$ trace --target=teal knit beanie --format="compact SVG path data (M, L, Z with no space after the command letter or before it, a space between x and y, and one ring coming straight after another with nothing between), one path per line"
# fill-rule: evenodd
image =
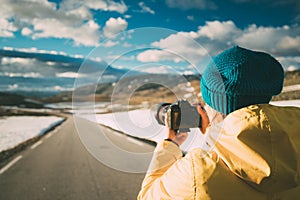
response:
M249 105L267 103L271 100L272 96L280 93L283 86L284 72L280 63L270 55L266 53L253 51L236 46L224 51L215 57L213 59L207 67L202 75L201 82L202 99L212 108L224 114L228 114L238 109Z

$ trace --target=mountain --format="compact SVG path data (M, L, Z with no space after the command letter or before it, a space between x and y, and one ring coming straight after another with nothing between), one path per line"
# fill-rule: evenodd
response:
M24 96L18 94L6 93L0 92L0 105L3 106L16 106L30 108L42 108L44 107L43 103L37 100L27 98Z
M284 85L285 86L297 85L300 84L300 70L295 70L297 71L289 71L285 72ZM290 100L300 99L300 91L295 90L297 91L282 92L282 93L278 95L273 97L272 99L273 101Z
M187 76L172 74L142 74L123 78L122 78L115 82L98 84L97 86L91 85L81 87L77 88L75 92L64 92L54 96L42 99L44 102L51 103L66 101L84 101L111 102L118 104L127 104L129 100L131 104L138 104L145 102L158 103L162 101L171 102L175 101L178 96L182 98L187 97L187 94L192 94L197 95L197 91L199 91L199 85L200 75L187 75Z
M186 76L170 74L171 75L161 74L144 74L142 75L129 77L121 79L119 81L111 83L102 83L96 86L85 86L78 89L80 95L76 95L75 101L85 101L108 102L112 102L116 104L140 104L144 102L150 102L154 104L165 101L166 102L172 102L181 97L188 97L192 94L196 97L200 90L200 81L201 75L196 75ZM300 84L300 70L296 71L288 71L285 73L284 86L288 86L298 84ZM285 92L273 97L273 101L285 100L300 99L300 91L292 91L290 92ZM44 99L45 102L49 102L72 101L72 92L66 92Z
M31 52L26 52L15 50L8 50L0 49L0 91L5 92L11 92L29 96L43 97L52 96L61 92L73 90L74 82L77 78L82 82L89 83L89 79L92 74L102 72L102 76L105 77L105 81L110 82L117 80L122 76L128 72L128 70L122 69L117 69L109 65L103 61L98 61L58 54ZM83 64L86 70L80 70ZM131 74L141 74L138 72L131 72Z
M27 58L32 58L36 59L40 61L47 62L54 62L69 63L73 65L74 66L80 66L83 60L82 58L76 58L64 55L56 54L45 53L29 52L25 52L14 50L8 50L0 49L0 57L8 57Z

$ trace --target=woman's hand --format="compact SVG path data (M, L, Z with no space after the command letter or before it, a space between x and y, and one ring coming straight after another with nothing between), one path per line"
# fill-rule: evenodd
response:
M166 114L165 123L165 124L168 130L168 139L172 140L174 142L179 146L184 143L188 136L188 133L185 132L181 133L177 133L173 130L168 127L168 117Z
M197 110L199 114L201 117L202 121L202 125L200 129L200 131L203 133L201 134L205 134L207 128L210 124L210 121L207 113L203 106L200 104L197 105Z
M168 127L167 126L168 130L168 139L170 139L174 142L179 146L184 143L188 136L188 133L185 132L181 133L177 133L176 135L176 132Z

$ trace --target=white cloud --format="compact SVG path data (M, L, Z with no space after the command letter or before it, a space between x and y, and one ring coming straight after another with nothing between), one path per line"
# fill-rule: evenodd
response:
M281 63L285 70L292 71L297 69L300 70L300 56L287 56L285 57L277 57L277 60Z
M185 75L192 75L196 73L190 70L187 70L182 73ZM192 89L194 89L193 87ZM192 90L192 92L193 92L193 91Z
M43 77L40 73L34 72L21 73L19 72L0 72L1 77L2 76L15 77L33 78L36 78Z
M142 68L137 69L142 72L150 73L155 74L169 74L170 72L170 67L168 66L156 66L150 67L146 66L148 67Z
M141 53L137 55L137 60L143 62L158 62L163 60L166 61L173 61L177 63L183 60L182 59L180 56L179 56L167 50L163 50L151 49L153 50L148 50Z
M76 72L64 72L62 73L56 73L56 77L65 78L76 78L84 76L80 74L79 74Z
M80 25L77 27L66 26L62 21L55 20L51 19L34 19L33 24L35 33L33 33L33 37L34 39L39 38L47 38L49 37L62 38L66 39L71 38L75 41L75 45L80 45L82 44L88 46L97 46L100 38L99 26L92 20L91 20L84 24ZM61 27L59 31L57 31L57 27Z
M56 63L51 61L47 61L46 64L50 66L52 66L56 65Z
M64 3L68 3L67 2L66 0L62 2L61 6L61 10L64 10L67 15L76 16L80 19L92 19L92 14L87 6L83 5L83 4L78 7L76 5L75 7ZM66 5L68 6L65 6Z
M91 57L90 59L97 62L102 62L103 61L102 58L98 57Z
M14 90L18 88L20 86L17 84L13 84L8 86L8 90Z
M0 18L0 37L12 37L14 36L14 32L17 31L17 27L11 22L10 23L7 19L3 18Z
M15 49L13 47L9 47L5 46L4 45L3 50L6 50L11 51Z
M271 27L258 27L255 25L251 25L243 31L243 33L236 37L235 42L239 45L258 50L263 50L272 53L277 56L288 55L298 55L300 52L300 38L299 40L300 26L293 26Z
M8 47L6 46L2 49L10 51L19 51L31 53L38 53L39 51L38 49L34 47L28 48L18 48Z
M183 61L192 62L198 62L199 58L207 55L206 51L197 43L190 37L192 34L183 32L179 32L178 34L173 34L166 38L151 44L152 46L160 49L148 50L143 52L138 55L137 59L142 62L156 62L166 60L170 61L171 60L177 63Z
M208 21L204 26L200 26L198 31L197 34L198 36L196 37L206 37L210 39L211 40L225 40L232 39L232 35L233 36L239 35L240 31L235 25L232 21L227 21L223 22L217 21Z
M113 18L111 17L110 19L106 21L105 26L103 29L103 33L106 37L110 38L114 38L116 35L117 34L126 29L128 25L127 21L119 17L117 18Z
M73 57L76 58L80 58L80 59L84 58L84 56L80 54L74 54Z
M49 50L37 49L36 47L24 48L16 48L5 46L4 45L3 50L12 51L18 51L28 53L36 53L47 54L60 55L67 56L75 58L84 58L84 56L82 55L76 54L78 55L69 55L66 53L62 51ZM48 63L52 63L50 62L45 62Z
M139 2L139 4L137 5L139 5L141 9L140 12L145 13L155 14L155 11L150 8L151 7L146 6L144 2Z
M147 50L141 53L137 57L137 59L142 62L155 62L172 60L176 62L187 60L196 65L209 57L208 53L213 56L229 47L236 45L255 50L268 52L277 58L280 57L285 58L288 56L295 58L300 55L300 27L299 25L275 27L267 27L251 25L243 29L238 28L232 21L227 21L223 22L217 21L211 21L202 26L198 26L198 30L189 32L179 32L151 44L155 48L159 48L163 50ZM284 67L295 66L300 68L300 61L296 59L294 60L288 59L283 61ZM167 51L176 52L174 55L166 54ZM199 45L195 45L196 42ZM181 57L185 59L180 59Z
M5 76L12 77L16 77L35 78L49 76L53 75L54 68L50 67L45 63L31 58L27 58L7 57L2 57L1 62L1 64L0 73Z
M61 91L64 90L61 86L57 85L52 88L57 91Z
M166 0L166 4L171 8L178 8L183 10L196 9L216 9L217 7L215 3L213 1L209 0Z
M135 60L135 56L133 55L129 56L123 55L109 55L105 57L106 60L109 61L107 60L115 62L122 60L120 61L130 61Z
M0 5L1 11L1 15L0 13L1 18L3 18L10 19L7 17L15 17L19 19L17 20L22 20L22 22L27 22L31 19L39 17L43 18L49 16L53 15L58 16L56 15L61 14L56 11L56 7L55 3L52 3L45 0L39 1L29 1L31 0L23 1L18 1L18 3L8 0L2 0Z
M0 6L1 10L6 10L6 11L3 17L5 19L9 19L13 18L16 23L21 31L23 35L27 35L31 34L31 38L43 38L45 37L62 38L74 40L75 44L89 45L93 45L96 43L94 41L92 44L91 40L99 41L99 34L97 31L98 26L92 20L84 21L87 18L81 18L80 12L76 12L61 10L63 9L57 10L55 5L57 4L46 1L21 1L17 3L12 2L8 0L4 0ZM33 30L31 30L27 27L33 27Z
M0 37L14 37L15 32L19 30L25 36L31 37L32 39L43 38L60 38L72 40L75 45L97 46L100 39L100 25L93 19L93 15L91 9L113 12L125 13L128 9L124 1L117 2L110 0L111 1L101 0L98 1L88 0L75 1L71 0L65 0L60 3L59 8L56 7L56 3L50 2L46 0L42 0L38 1L32 0L14 2L9 0L2 0L0 6L1 13L0 14Z
M102 43L101 46L108 47L112 47L119 44L119 42L117 41L116 41L109 40L105 41L105 43Z
M132 44L128 43L129 42L125 42L121 45L126 48L131 47L132 47Z
M124 1L119 2L115 2L110 0L111 1L96 0L98 1L92 0L85 0L85 4L83 5L89 6L87 7L92 8L97 10L110 11L114 11L118 12L122 14L126 12L128 9Z
M118 65L119 66L114 66L114 68L119 69L124 69L124 66Z
M131 61L135 60L136 57L134 55L128 56L123 55L120 59L126 61Z
M0 70L0 75L2 76L13 77L36 78L48 77L74 77L78 69L79 68L73 67L75 66L70 66L70 63L52 62L48 61L48 62L41 61L33 58L28 58L8 57L2 57L0 60L1 67ZM64 63L68 65L65 67Z
M277 47L277 48L285 50L292 50L297 51L297 49L299 53L300 41L300 36L293 37L287 36L286 36L284 37L278 42Z
M3 65L18 64L23 64L25 65L30 64L36 60L34 59L23 58L13 57L3 57L1 60L1 64Z
M27 27L24 27L23 29L22 27L21 34L25 36L29 36L32 32L32 30Z

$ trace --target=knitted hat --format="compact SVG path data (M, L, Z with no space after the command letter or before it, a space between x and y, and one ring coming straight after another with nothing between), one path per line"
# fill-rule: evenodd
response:
M267 103L271 100L272 96L280 93L283 86L284 72L282 66L278 61L268 54L263 52L257 52L242 48L238 46L236 46L226 50L213 58L212 62L206 67L201 79L201 90L203 99L209 106L222 113L228 114L238 109L249 105Z

